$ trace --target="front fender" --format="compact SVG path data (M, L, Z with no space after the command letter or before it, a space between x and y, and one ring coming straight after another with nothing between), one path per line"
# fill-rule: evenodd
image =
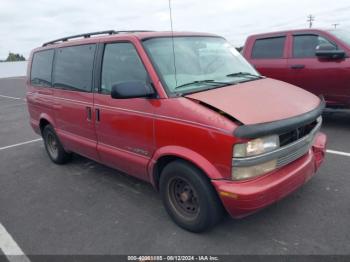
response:
M211 179L221 179L223 178L219 171L215 168L213 164L211 164L208 160L198 153L187 148L182 147L178 146L164 146L166 147L159 148L154 154L148 166L148 175L149 173L151 184L155 185L153 174L154 169L158 160L162 157L167 156L174 156L188 161L192 163L199 168Z

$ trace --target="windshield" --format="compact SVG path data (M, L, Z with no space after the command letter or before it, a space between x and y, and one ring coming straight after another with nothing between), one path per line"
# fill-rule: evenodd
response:
M350 46L350 31L345 30L341 29L338 29L330 31L331 35L332 34L344 42L348 45Z
M244 81L252 81L261 77L256 71L240 54L235 48L222 38L216 37L185 37L174 37L172 42L172 37L154 38L148 39L144 41L144 45L167 89L171 94L182 93L190 93L219 87ZM175 54L175 60L174 58L173 49Z

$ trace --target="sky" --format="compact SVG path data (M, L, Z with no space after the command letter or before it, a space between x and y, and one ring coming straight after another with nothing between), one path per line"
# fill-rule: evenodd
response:
M10 51L22 54L27 57L32 49L37 47L48 41L69 35L104 30L130 30L134 29L155 30L170 30L169 7L168 0L70 0L0 0L0 33L2 37L0 44L0 59L5 59ZM175 31L194 31L215 33L223 36L237 47L242 46L249 35L258 33L308 27L307 16L312 13L315 17L314 28L331 28L333 23L339 23L339 28L350 29L350 0L305 0L301 1L281 0L246 0L242 1L234 0L171 0L173 19L173 27Z

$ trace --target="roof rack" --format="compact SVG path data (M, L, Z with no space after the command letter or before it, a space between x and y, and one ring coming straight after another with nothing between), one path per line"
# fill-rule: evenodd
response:
M124 33L128 33L145 32L151 32L153 31L145 30L130 30L118 31L112 30L108 30L106 31L102 31L87 33L69 36L67 37L61 38L48 42L44 43L42 46L44 47L48 45L55 44L59 42L65 42L71 39L79 38L81 37L86 38L90 38L91 36L98 35L108 34L108 35Z

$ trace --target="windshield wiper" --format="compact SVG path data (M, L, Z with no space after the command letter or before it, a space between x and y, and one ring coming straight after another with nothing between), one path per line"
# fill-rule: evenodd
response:
M229 85L232 83L226 82L221 82L209 79L207 80L198 80L183 84L176 87L175 86L175 90L178 89L188 86L198 84L206 84L223 85Z
M230 77L246 77L254 79L259 79L263 78L262 76L249 73L250 72L235 72L237 73L232 73L225 76Z

